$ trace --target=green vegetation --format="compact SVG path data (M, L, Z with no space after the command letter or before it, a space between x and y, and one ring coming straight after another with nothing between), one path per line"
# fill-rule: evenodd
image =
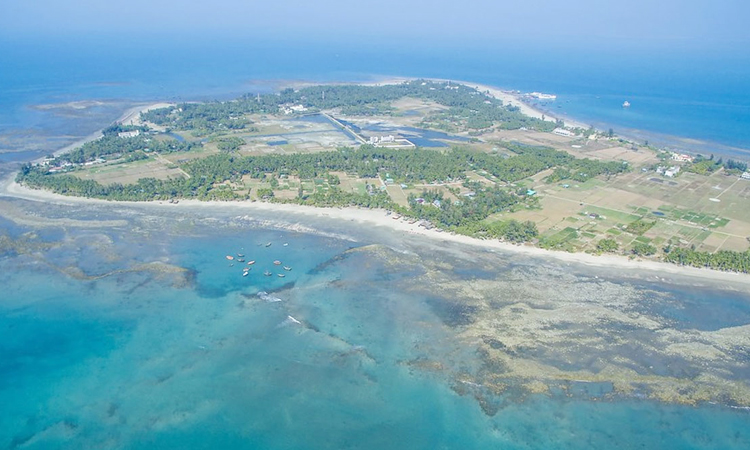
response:
M601 252L612 253L616 252L619 248L619 245L616 240L609 238L602 238L597 244L597 251Z
M406 97L428 100L447 107L447 111L425 118L422 127L445 129L445 124L450 123L452 128L474 129L487 128L497 124L504 129L517 129L523 127L549 132L557 126L552 122L544 121L524 115L517 108L507 105L472 88L460 84L422 80L415 80L401 84L378 86L344 85L336 86L312 86L299 89L286 89L277 94L249 95L227 102L187 103L168 108L152 110L141 115L147 121L173 129L190 131L197 136L203 136L220 131L246 129L251 123L245 116L249 114L275 114L286 105L304 106L306 113L339 108L343 114L356 115L392 114L390 102Z
M625 231L626 231L632 234L640 236L651 228L656 224L656 221L646 221L642 219L639 219L633 222L632 222L626 226Z
M750 273L750 250L742 252L728 251L720 251L713 253L698 251L686 248L678 248L665 248L664 260L668 262L696 267L704 267L719 270L746 273Z
M222 151L231 152L238 150L241 146L245 144L244 140L237 137L231 136L229 137L224 137L217 140L217 148Z
M654 246L647 243L636 241L633 245L631 249L631 253L637 256L650 256L656 254L657 250Z
M391 103L404 97L442 106L424 115L421 126L479 136L501 129L551 130L556 124L524 116L517 109L472 88L450 83L418 80L398 85L378 86L316 86L257 96L246 96L230 102L188 103L143 113L142 118L185 136L203 136L182 141L144 126L114 125L104 130L102 137L58 158L51 158L46 165L24 165L16 180L31 187L48 189L61 194L116 200L148 201L187 198L203 200L234 200L255 199L320 206L356 206L388 209L422 224L480 238L498 238L517 243L538 239L539 247L571 251L592 250L601 253L625 253L640 256L657 255L657 247L669 242L675 244L700 243L712 236L713 229L725 226L729 220L707 210L690 211L674 206L660 205L664 220L654 217L648 207L630 207L625 211L589 204L582 210L568 212L563 230L554 225L541 236L534 222L542 203L534 191L536 186L570 180L577 182L568 192L596 189L608 185L605 179L631 170L626 162L579 158L554 148L503 141L475 141L449 149L400 149L366 145L316 153L287 153L296 147L284 148L286 154L265 154L245 156L237 152L257 129L254 120L263 121L266 115L273 116L270 134L287 128L278 125L278 114L296 116L324 111L353 115L392 115L397 111ZM665 251L665 261L730 270L746 271L746 254L735 252L708 253L676 248ZM699 158L685 169L698 173L746 171L745 163ZM139 167L147 167L155 178L139 178ZM649 236L669 231L668 237L658 236L653 240L643 235L658 224ZM668 225L668 221L686 221L699 226ZM178 151L186 156L161 157ZM544 171L549 174L542 180L538 174ZM108 179L101 174L119 174ZM541 186L541 197L549 186Z
M172 139L164 141L156 140L142 134L137 136L121 138L116 132L112 133L106 132L114 127L105 130L103 138L88 142L79 148L55 158L50 164L54 166L60 166L66 164L83 164L100 158L105 159L117 158L140 151L161 153L182 152L189 151L200 145L200 143L182 142Z
M740 174L743 172L747 171L747 164L743 162L727 159L725 162L722 157L715 161L713 154L708 159L699 154L691 164L685 165L685 170L695 173L704 175L709 174L723 167L725 171L730 174Z

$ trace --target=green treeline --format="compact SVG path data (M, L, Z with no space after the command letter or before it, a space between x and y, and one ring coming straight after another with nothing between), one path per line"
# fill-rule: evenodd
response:
M686 248L673 247L665 249L664 260L668 262L695 267L702 267L725 271L731 271L745 273L750 273L750 250L742 252L720 250L715 253L704 252Z
M513 242L523 242L531 240L538 236L538 231L535 224L529 221L521 223L515 220L503 221L485 222L486 218L492 214L507 210L522 201L522 197L497 187L484 187L477 183L471 184L474 189L472 196L467 196L463 199L451 201L445 198L442 192L436 191L423 191L420 197L410 193L408 198L410 209L408 215L420 219L424 219L461 234L477 237L492 238L500 238Z
M308 154L240 156L229 153L216 154L186 163L181 167L192 176L188 179L152 180L144 187L142 179L137 185L124 186L120 185L96 186L89 180L82 180L77 177L48 174L45 168L25 166L19 174L19 180L33 187L43 187L60 193L107 198L115 200L150 200L177 197L207 199L216 198L212 191L226 188L216 186L227 181L238 182L244 175L263 180L267 174L294 175L302 179L325 178L333 171L345 172L363 178L389 178L406 183L455 181L463 179L467 170L484 170L506 183L514 182L552 167L574 163L576 159L566 153L543 147L523 147L509 144L509 148L520 153L507 157L457 148L445 151L427 150L404 150L381 148L365 145L357 149L343 148L336 151ZM162 147L169 151L178 151L196 144L173 141L147 143L140 137L124 138L106 137L83 146L76 151L61 157L70 162L80 162L102 155L110 155L117 149L123 155L144 149L148 144L153 152ZM229 193L214 193L226 199Z
M545 131L550 131L556 127L555 123L525 116L517 109L467 86L453 83L422 80L414 80L400 84L379 86L341 85L334 86L326 85L305 87L298 90L289 88L280 92L254 96L247 95L232 101L199 103L185 103L172 107L153 110L141 114L144 120L176 130L188 130L199 136L219 131L246 128L251 122L245 118L245 114L276 114L283 105L302 105L310 112L328 109L340 108L344 114L368 115L393 113L391 102L406 97L428 100L449 107L445 114L452 120L459 120L468 128L487 128L496 123L503 129L517 129L523 127Z
M506 210L520 201L520 197L496 186L491 188L477 189L473 196L454 201L444 198L443 193L438 191L423 191L420 197L410 193L408 200L413 216L422 219L427 219L434 223L439 223L447 227L460 227L469 225L483 220L492 214Z
M52 166L64 163L82 164L99 158L124 156L139 151L165 153L188 151L202 144L194 142L182 142L171 139L164 141L156 140L143 135L123 138L117 136L117 132L111 133L105 133L103 137L86 143L81 147L64 154L56 158L51 162Z
M723 160L723 158L715 159L713 154L708 159L698 154L692 163L685 166L685 170L702 175L712 173L721 168L722 168L729 174L734 174L738 175L746 171L747 171L747 164L741 161L736 161L731 159Z

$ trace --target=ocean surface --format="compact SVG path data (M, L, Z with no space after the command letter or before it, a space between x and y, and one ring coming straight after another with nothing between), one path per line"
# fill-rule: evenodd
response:
M569 117L605 130L610 128L633 139L703 153L720 153L750 160L750 55L741 49L623 50L618 48L574 51L561 49L555 45L528 47L515 41L506 45L444 46L419 43L317 42L313 39L298 41L271 39L215 39L196 40L130 37L126 40L89 36L53 40L0 40L0 152L45 151L46 147L70 143L73 137L80 137L117 118L123 102L227 99L243 94L272 90L288 81L368 81L395 76L443 78L481 83L523 92L537 91L557 94L557 101L537 105L553 114ZM625 100L631 103L631 108L621 108Z
M694 289L687 280L657 281L651 273L631 279L623 274L500 253L486 253L319 218L263 214L251 217L219 208L177 209L116 205L40 205L26 200L0 199L0 449L182 449L187 448L266 449L472 449L554 449L605 448L750 449L750 412L742 405L707 402L686 406L650 400L641 394L611 398L612 383L573 383L538 394L518 394L520 381L501 380L505 388L491 389L480 382L489 375L479 339L468 331L482 319L464 302L467 285L499 308L540 304L526 313L544 314L548 303L607 294L611 304L632 297L623 316L648 317L678 336L731 331L750 323L750 294L711 283ZM750 147L750 64L747 57L560 53L551 48L534 50L395 48L342 43L281 45L268 42L143 42L136 38L125 42L86 39L54 42L1 42L0 64L0 173L8 173L17 163L43 155L85 137L120 116L127 107L157 100L227 99L242 93L268 91L289 80L366 81L389 76L418 76L467 80L513 89L556 93L559 100L547 108L599 126L637 132L676 146L691 139L741 158ZM634 346L580 347L566 359L543 348L528 357L558 367L596 368L614 356L627 359L636 373L688 377L696 364L673 355L669 361L654 357L648 342L662 336L605 320L582 331L591 343L598 333L633 333ZM747 385L749 354L738 350L722 373ZM619 106L625 99L634 105L627 111Z
M39 226L20 225L2 218L3 240L0 259L3 299L0 303L0 449L149 448L306 449L377 448L407 449L462 448L550 449L607 448L742 449L750 444L750 411L717 405L681 406L633 398L605 399L598 383L573 385L565 392L514 397L512 386L504 393L487 392L464 379L483 373L475 342L462 337L464 312L454 308L456 299L439 288L414 289L414 280L439 279L425 267L402 263L416 256L451 264L446 273L461 283L476 283L478 278L513 278L518 283L556 283L559 296L593 280L590 269L563 266L512 255L485 255L493 270L475 268L476 253L456 246L430 244L379 230L292 215L250 217L221 209L179 210L103 205L94 206L48 205ZM676 304L687 290L677 285L637 282L603 272L596 276L635 286L655 313L697 329L733 326L750 318L750 295L706 288L703 300L694 295L685 309ZM1 204L17 222L36 206L14 199ZM726 308L727 314L703 318L707 297ZM239 254L256 262L251 266L224 257ZM516 293L513 302L534 301ZM694 314L675 318L672 309ZM248 276L242 276L242 267L251 267ZM285 272L274 260L292 268ZM65 222L72 215L82 222Z

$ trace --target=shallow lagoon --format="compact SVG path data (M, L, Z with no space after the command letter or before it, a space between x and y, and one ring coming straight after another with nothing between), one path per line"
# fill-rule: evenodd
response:
M358 230L349 225L287 215L273 218L287 227L222 213L220 209L191 213L105 205L96 207L49 206L44 214L55 219L69 214L83 220L123 219L128 226L29 228L15 225L7 236L20 245L2 247L0 273L4 294L0 309L0 381L0 448L643 448L748 448L750 416L746 410L704 404L698 407L665 404L631 397L610 398L602 384L580 383L544 394L518 394L514 385L498 394L470 381L485 371L477 346L461 337L465 330L461 302L437 287L412 285L428 276L440 280L430 267L411 264L418 255L445 264L444 275L478 284L493 275L487 263L510 278L537 265L513 255L485 254L474 263L457 248L441 248L373 230ZM724 304L735 306L748 299L746 295L706 289L705 295L724 296ZM242 264L224 257L239 252L256 261L247 277L242 277ZM277 259L293 268L282 278L261 274L266 269L278 272ZM646 292L660 288L665 299L678 289L650 284L639 288ZM256 295L262 290L282 301L269 302ZM560 272L550 271L545 283L560 281ZM586 283L585 269L577 268L576 278ZM35 205L17 201L22 209L34 209Z

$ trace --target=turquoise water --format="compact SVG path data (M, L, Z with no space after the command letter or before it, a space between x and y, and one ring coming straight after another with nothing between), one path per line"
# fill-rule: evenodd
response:
M497 254L486 267L476 268L470 256L409 246L391 234L306 218L266 217L330 230L332 235L292 232L215 213L215 221L197 214L171 215L121 207L25 207L55 219L122 219L122 226L78 228L62 224L33 229L0 217L0 235L25 244L20 248L0 246L0 448L238 448L278 449L287 448L498 448L517 449L612 448L750 449L750 417L747 410L705 404L695 407L666 405L633 398L601 400L607 386L571 389L571 393L521 397L494 394L460 385L455 375L481 372L476 347L459 336L467 312L448 294L413 288L412 277L423 277L424 267L393 264L350 249L381 242L452 265L451 274L472 283L520 270L536 277L517 283L558 286L561 275L536 275L536 263ZM740 156L750 145L750 63L743 54L685 55L572 54L540 49L482 49L440 51L422 48L376 49L345 43L203 43L190 46L181 41L141 42L26 42L0 46L0 147L2 162L28 160L61 147L108 124L135 102L229 98L238 94L273 89L281 79L368 81L373 74L454 78L527 91L554 92L560 97L552 110L596 123L677 142L676 136L713 141L707 145ZM642 283L634 286L646 299L638 310L652 313L676 329L709 331L748 324L748 295L710 287L697 289ZM682 361L655 361L649 353L633 360L670 375L686 366ZM103 104L84 108L41 110L32 106L101 99ZM748 355L737 353L728 373L746 383ZM242 277L242 263L224 258L239 252L256 261L247 277ZM575 273L586 284L593 269L582 268ZM497 414L487 415L480 402L489 402ZM629 111L619 107L624 98L634 104ZM290 272L272 263L276 259L291 267ZM423 363L439 361L442 370Z
M473 395L461 395L450 372L475 372L479 367L474 347L458 338L438 305L452 300L436 292L424 296L406 288L423 269L393 263L357 249L389 238L353 229L345 224L328 224L332 233L346 232L359 240L275 229L228 217L205 220L194 218L118 210L114 215L129 221L129 227L99 229L45 228L36 238L23 227L16 227L12 236L39 244L27 251L6 251L0 258L0 279L4 293L0 313L0 448L124 448L330 449L351 448L496 448L519 449L613 448L740 449L750 445L750 416L747 411L708 405L695 408L627 399L603 402L593 393L515 398L482 394L500 407L495 415L486 415ZM239 254L256 261L247 277L242 277L242 264L224 257ZM262 276L265 269L278 272L277 259L291 267L284 278ZM506 271L522 262L497 255L496 270ZM70 212L100 218L107 214L107 206ZM137 270L153 261L186 270ZM430 257L449 258L451 254L409 247ZM436 372L418 362L440 360L444 367ZM455 260L456 273L470 267L467 260ZM60 271L71 266L82 269L71 277ZM311 227L326 226L319 218ZM64 210L52 208L52 216Z

